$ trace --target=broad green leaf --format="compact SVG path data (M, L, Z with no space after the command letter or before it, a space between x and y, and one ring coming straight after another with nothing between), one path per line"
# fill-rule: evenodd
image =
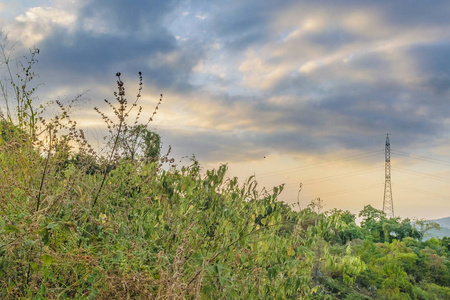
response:
M48 266L52 263L53 259L53 257L49 255L45 254L42 256L42 260L44 264Z
M32 240L28 240L23 244L26 245L33 245L37 242L33 240Z
M17 232L21 232L20 231L16 226L12 225L9 225L5 227L4 230L5 233Z
M219 281L222 286L225 282L229 282L229 279L227 277L223 276L219 276Z
M51 229L57 226L57 223L51 223L46 226L47 229Z

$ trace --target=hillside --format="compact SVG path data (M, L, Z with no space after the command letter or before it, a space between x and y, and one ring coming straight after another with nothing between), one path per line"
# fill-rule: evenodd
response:
M384 212L367 205L359 214L361 225L355 224L356 216L347 211L335 209L323 212L323 205L319 197L299 212L279 200L283 185L268 190L259 188L253 176L243 181L227 176L227 165L205 171L194 158L185 166L178 165L168 154L160 154L160 136L138 122L139 113L133 120L129 113L136 103L128 104L123 83L118 72L116 102L110 104L114 118L96 109L110 130L104 148L97 153L88 143L83 133L70 118L66 108L59 103L60 114L49 120L37 118L29 97L19 103L17 121L0 118L0 255L0 299L338 299L450 299L450 239L422 241L423 233L415 228L409 219L387 218ZM160 100L152 116L157 112Z
M450 228L450 217L447 217L443 218L432 220L430 221L437 223L442 227Z
M0 191L2 210L0 218L0 297L4 299L30 298L95 299L219 299L225 295L231 299L286 299L448 299L450 295L450 258L449 239L420 243L421 234L408 220L388 219L382 211L366 206L358 215L363 219L359 226L355 223L356 216L347 211L333 210L321 212L322 202L314 201L305 209L297 211L277 200L283 186L268 191L256 189L256 182L251 177L241 185L237 178L228 178L226 165L203 173L197 161L186 167L162 166L172 161L166 157L159 157L163 164L148 160L133 160L123 157L107 165L86 153L64 153L62 148L57 148L52 156L43 156L45 149L30 147L22 130L3 122L0 149Z
M443 218L437 219L429 221L434 222L441 226L440 230L434 229L432 229L426 233L424 237L425 239L429 239L433 237L437 238L450 237L450 217L447 217Z

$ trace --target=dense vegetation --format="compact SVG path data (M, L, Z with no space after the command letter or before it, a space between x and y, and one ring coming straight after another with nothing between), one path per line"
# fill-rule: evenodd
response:
M363 222L358 226L351 212L334 209L323 213L320 199L313 200L308 208L298 211L277 200L284 186L259 190L253 177L242 183L236 178L227 178L225 164L215 170L202 170L198 162L193 160L186 166L178 166L168 155L161 155L159 136L134 119L129 126L130 111L136 106L136 117L141 116L136 101L129 105L125 97L124 85L118 73L116 103L107 102L114 113L112 117L97 110L108 126L109 134L105 148L101 154L92 150L83 133L70 118L66 107L59 103L60 113L51 119L40 118L40 110L33 108L33 93L25 88L32 78L30 68L34 62L30 60L20 85L11 78L12 94L18 103L0 118L0 299L51 299L154 299L373 299L450 299L450 238L421 240L428 226L408 220L389 219L379 210L367 205L360 213Z

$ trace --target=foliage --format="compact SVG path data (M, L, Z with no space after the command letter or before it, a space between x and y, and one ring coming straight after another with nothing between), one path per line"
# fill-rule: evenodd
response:
M425 232L419 230L410 223L412 222L408 219L400 220L400 218L387 218L384 212L376 209L369 205L366 205L359 215L363 219L361 223L361 228L363 231L365 236L370 236L374 242L391 242L395 240L401 240L406 237L411 237L421 240Z

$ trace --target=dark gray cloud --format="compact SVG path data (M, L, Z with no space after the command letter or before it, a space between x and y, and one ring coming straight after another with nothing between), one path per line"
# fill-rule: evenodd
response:
M42 69L43 75L58 85L62 84L66 81L90 83L94 80L99 84L107 83L106 78L118 71L124 74L137 74L138 71L142 71L148 84L158 86L163 90L171 89L180 91L184 91L192 88L189 82L189 75L192 69L202 56L202 48L196 47L192 40L185 43L181 46L173 35L166 27L166 18L176 5L176 1L139 1L131 3L120 1L91 1L77 12L76 28L54 28L53 32L37 45L42 50L40 59L46 66ZM170 55L174 56L173 61L166 61L165 58Z
M408 52L413 56L419 67L423 81L422 85L436 94L438 102L441 95L449 96L447 95L450 90L450 62L449 58L450 50L450 41L446 40L428 45L422 45L411 48Z
M444 0L436 1L429 3L418 0L412 0L408 5L404 5L404 3L387 1L375 4L377 6L379 5L385 16L384 20L394 24L398 27L403 28L414 28L430 26L437 26L439 27L449 23L448 15L450 12L450 3Z
M252 138L247 134L243 136L229 132L222 132L214 131L200 132L184 130L164 130L162 127L159 131L165 141L172 141L171 145L173 148L173 154L178 157L189 155L195 155L200 161L204 161L225 163L230 161L239 162L257 160L262 159L268 152L267 147L254 147L257 145L262 146L261 143L257 143L254 138Z
M37 45L41 50L39 71L46 82L44 91L49 94L58 87L73 88L75 94L87 88L93 89L93 99L108 97L95 90L99 87L114 86L114 74L118 71L129 77L142 70L145 84L172 95L183 95L175 105L200 105L192 100L197 93L208 99L209 107L227 107L229 111L203 114L210 131L201 126L192 132L182 130L185 119L197 117L181 111L179 128L163 131L168 144L177 144L181 152L194 153L206 160L217 160L217 156L232 160L245 160L269 151L312 154L341 149L368 151L378 143L361 137L389 133L420 136L438 137L448 130L448 117L450 110L447 104L450 87L450 38L448 34L450 6L446 1L437 1L432 5L418 1L408 5L390 2L352 1L299 2L295 1L139 1L99 0L80 5L74 26L55 25ZM239 130L239 135L230 130L214 130L225 125ZM405 148L413 146L415 141L406 139L400 145Z
M210 2L209 6L206 11L213 11L214 13L211 17L207 19L207 24L208 32L212 37L221 40L228 51L244 51L249 45L269 42L272 37L269 28L272 14L284 7L273 1L253 1L233 1L225 3ZM291 1L287 1L284 5L288 5Z
M137 37L141 34L147 35L160 28L165 16L176 6L179 1L167 0L169 1L145 0L139 0L131 3L118 0L98 0L94 1L89 1L88 4L82 7L79 15L78 22L82 27L84 21L89 18L100 19L107 22L113 28L120 32L125 32L127 35ZM143 28L147 31L142 32Z

